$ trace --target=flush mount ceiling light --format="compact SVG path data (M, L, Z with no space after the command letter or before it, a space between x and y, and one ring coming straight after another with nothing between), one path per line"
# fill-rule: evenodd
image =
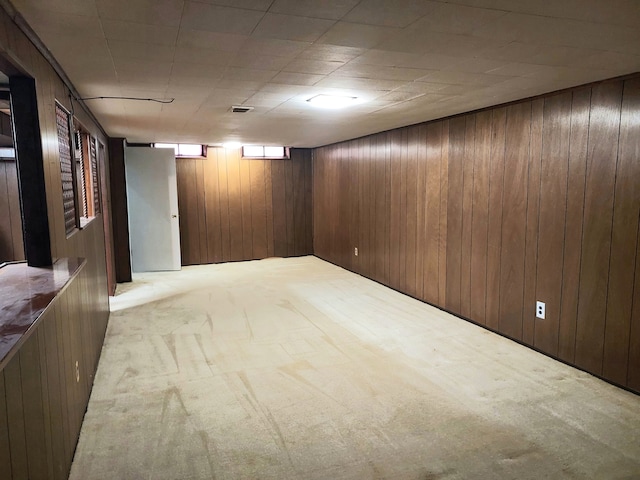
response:
M336 109L343 108L355 104L358 99L357 97L347 96L337 96L333 95L319 94L307 100L310 104L314 106L319 108Z

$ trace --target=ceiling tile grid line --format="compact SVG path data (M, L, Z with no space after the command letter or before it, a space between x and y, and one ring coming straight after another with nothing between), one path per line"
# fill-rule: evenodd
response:
M493 0L242 0L12 0L16 8L54 54L82 96L107 96L119 91L122 96L176 98L173 104L154 109L142 102L94 100L87 103L110 135L126 137L135 142L179 141L187 136L211 145L233 140L249 143L276 143L309 148L403 125L428 120L608 78L640 71L640 6L632 0L611 0L609 9L596 0L559 0L554 2ZM305 101L318 94L358 96L358 104L347 110L318 110ZM231 104L255 106L251 113L237 115L230 112Z

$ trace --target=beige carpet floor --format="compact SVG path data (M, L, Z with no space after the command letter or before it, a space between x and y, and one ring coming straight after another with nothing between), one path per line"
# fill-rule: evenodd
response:
M640 478L640 398L485 330L312 256L185 268L180 272L139 274L131 284L118 285L106 339L70 477L75 480L112 479L633 479Z

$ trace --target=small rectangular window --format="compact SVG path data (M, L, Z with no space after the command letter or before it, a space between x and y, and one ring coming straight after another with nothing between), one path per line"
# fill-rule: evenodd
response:
M164 143L154 143L152 147L159 148L170 148L174 149L176 157L189 158L197 158L206 157L206 146L201 144L186 144Z
M250 145L246 145L242 147L242 156L245 158L255 158L278 159L284 159L289 158L289 148L282 146L272 146Z

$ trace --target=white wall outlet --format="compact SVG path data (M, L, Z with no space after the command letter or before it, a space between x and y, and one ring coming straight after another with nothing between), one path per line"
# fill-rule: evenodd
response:
M77 362L76 360L75 364L76 382L79 383L80 379L79 364L78 360Z
M354 255L357 256L358 256L358 249L356 246L354 249Z
M546 304L543 302L537 301L536 304L536 317L540 319L545 319L545 314Z

